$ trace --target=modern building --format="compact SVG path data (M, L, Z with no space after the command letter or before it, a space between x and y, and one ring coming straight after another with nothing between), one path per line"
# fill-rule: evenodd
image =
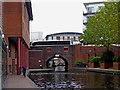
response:
M43 32L31 32L30 35L30 42L38 41L42 41L43 39Z
M86 9L87 10L83 12L83 31L86 30L86 24L90 17L94 16L97 11L98 13L103 6L104 6L104 2L91 2L87 3L84 3L84 5Z
M73 44L77 44L80 43L81 38L79 37L83 34L82 33L74 32L62 32L60 33L56 33L47 35L45 39L48 41L70 41L72 45Z
M4 27L3 23L4 21L3 17L4 19L3 15L4 11L3 13L3 8L4 8L2 0L0 0L0 90L5 87L5 86L7 79L7 47L4 37L4 32L3 34L4 28L2 27Z
M28 67L29 59L29 51L28 51L30 47L30 36L29 21L33 20L32 9L31 5L31 1L29 0L27 0L27 3L26 0L23 2L4 2L4 25L5 31L4 29L5 39L6 41L8 46L7 53L7 72L9 73L13 73L17 72L18 76L20 74L19 71L21 66L24 66L27 70L29 66Z

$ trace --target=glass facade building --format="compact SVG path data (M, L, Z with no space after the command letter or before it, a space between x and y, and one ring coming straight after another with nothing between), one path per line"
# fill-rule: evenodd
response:
M5 41L3 37L2 39L2 34L0 29L0 89L4 87L6 83L7 77L7 47L6 49L7 46Z

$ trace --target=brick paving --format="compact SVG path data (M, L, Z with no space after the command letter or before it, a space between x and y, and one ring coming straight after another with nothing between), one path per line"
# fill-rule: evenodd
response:
M6 88L36 88L32 83L32 82L27 79L27 78L22 75L10 74L9 73L7 81Z

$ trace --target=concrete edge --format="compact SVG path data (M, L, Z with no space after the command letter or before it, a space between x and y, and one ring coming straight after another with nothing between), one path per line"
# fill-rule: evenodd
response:
M75 67L73 68L78 69L87 71L100 73L111 74L116 75L120 75L120 70L114 70L106 69L94 68L83 68Z
M40 88L27 76L29 73L29 69L26 75L26 77L35 87L36 88Z

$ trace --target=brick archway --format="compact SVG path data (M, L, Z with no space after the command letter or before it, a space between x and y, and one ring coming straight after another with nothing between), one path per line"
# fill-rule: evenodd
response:
M65 71L68 71L68 63L67 59L66 59L60 55L58 58L61 58L64 62L65 60ZM49 62L52 58L55 58L55 55L51 57L46 61L46 67L49 68L48 66Z

